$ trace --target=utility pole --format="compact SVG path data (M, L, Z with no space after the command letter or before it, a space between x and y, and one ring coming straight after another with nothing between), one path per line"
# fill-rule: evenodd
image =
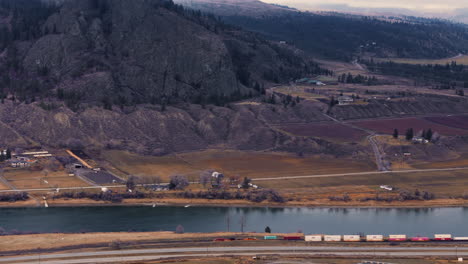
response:
M230 215L228 211L226 218L227 230L227 232L230 232Z

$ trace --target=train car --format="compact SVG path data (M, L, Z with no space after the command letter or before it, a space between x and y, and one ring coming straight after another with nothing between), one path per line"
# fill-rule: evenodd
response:
M279 238L276 236L271 235L273 236L264 236L264 240L276 240Z
M453 239L452 240L452 235L450 234L435 234L434 236L434 240L439 241L452 241Z
M359 242L361 241L361 237L358 235L344 235L343 237L343 241L348 242Z
M430 241L430 238L428 237L412 237L410 240L413 242L425 242Z
M322 235L306 235L305 237L305 241L308 242L321 242L322 240Z
M456 241L468 241L468 237L453 237L453 240Z
M285 236L284 235L283 240L303 240L304 238L300 236Z
M389 235L389 239L388 240L392 242L405 241L407 241L407 236L405 235Z
M383 235L367 235L366 237L366 241L369 242L383 242L384 240L384 239Z
M325 235L324 237L324 241L329 242L340 242L342 239L341 235Z

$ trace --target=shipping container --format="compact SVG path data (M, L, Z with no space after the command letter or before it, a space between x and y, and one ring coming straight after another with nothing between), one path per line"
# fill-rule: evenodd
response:
M383 235L367 235L366 237L366 241L371 242L380 242L384 241Z
M343 241L348 242L359 242L361 241L361 237L358 235L344 235L343 237Z
M264 239L267 240L274 240L278 239L277 236L264 236Z
M308 242L318 242L322 241L322 235L306 235L305 237L305 241Z
M337 242L341 241L341 235L325 235L324 237L324 241L329 242Z
M283 240L303 240L303 237L299 236L285 236L284 235Z
M426 237L415 237L411 238L411 241L414 242L421 242L430 241L430 238Z
M454 237L453 240L458 241L468 241L468 237Z
M407 236L405 235L389 235L389 241L407 241Z
M451 241L452 239L452 235L448 234L435 234L434 238L435 238L436 241Z

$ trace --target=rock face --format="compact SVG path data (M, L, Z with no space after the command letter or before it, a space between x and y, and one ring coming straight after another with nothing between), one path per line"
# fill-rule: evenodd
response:
M28 104L21 104L5 101L0 107L0 144L13 147L35 144L57 147L82 147L123 149L145 154L160 155L174 152L198 150L208 148L226 148L246 150L277 150L310 153L326 153L344 155L359 151L354 145L349 147L336 145L317 139L296 137L279 132L267 124L267 120L293 120L314 121L326 119L315 107L305 102L287 110L282 106L260 105L236 105L230 108L209 106L205 109L197 105L187 105L183 109L170 107L163 113L151 105L140 106L129 112L111 111L96 107L79 112L74 112L64 107L50 111L37 107L38 103ZM297 113L308 112L307 116Z
M257 83L289 80L313 69L308 60L284 48L261 39L257 35L239 30L226 25L211 16L187 10L166 0L66 0L55 9L46 9L45 19L29 23L41 32L29 34L26 41L14 41L11 45L15 51L9 50L6 57L16 57L22 71L15 70L15 75L41 86L35 96L44 97L46 89L48 96L60 93L59 99L64 99L75 109L77 104L100 105L136 105L141 103L164 104L170 105L176 102L213 103L235 100L260 93ZM30 98L34 92L30 89L18 97ZM19 21L29 13L19 12L14 21ZM20 31L14 22L13 30ZM5 59L2 65L11 65Z
M58 13L51 15L43 26L45 31L53 32L38 39L26 53L23 62L24 67L31 72L38 67L47 67L63 88L80 92L88 100L100 100L104 97L120 97L144 102L150 99L158 101L162 98L175 95L182 98L191 98L198 90L211 94L224 94L229 95L240 89L245 90L243 86L238 84L230 56L221 37L167 9L157 4L161 1L136 0L90 1L66 1Z

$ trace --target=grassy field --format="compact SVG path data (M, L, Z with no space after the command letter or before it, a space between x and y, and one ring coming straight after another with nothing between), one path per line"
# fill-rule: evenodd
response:
M376 169L372 161L359 161L347 159L338 159L330 157L324 157L314 156L301 158L291 154L283 153L273 153L230 151L208 150L210 151L197 152L180 154L176 156L154 157L150 157L140 156L126 152L118 151L111 151L104 153L103 157L116 167L130 174L143 177L158 175L167 180L169 176L178 173L198 178L199 173L204 170L211 169L222 172L227 175L238 175L242 177L256 178L304 175L311 175L367 171L371 171Z
M459 158L452 160L437 162L416 162L412 164L411 163L412 167L420 169L434 169L443 168L464 167L468 167L468 154L464 154L459 157Z
M47 175L40 171L31 171L27 169L9 169L4 172L4 177L14 186L20 189L37 188L46 188L57 187L61 188L68 187L84 187L89 185L75 176L69 176L66 172L62 171L54 172L49 172Z
M396 173L349 176L338 177L279 180L257 182L263 187L268 188L281 188L290 192L298 191L299 192L308 192L312 194L333 194L338 195L346 192L351 193L363 193L374 190L379 190L379 185L389 185L404 189L411 190L417 189L432 192L440 196L460 195L464 194L468 185L468 170L462 171L440 172Z
M459 57L454 58L436 59L418 59L398 58L384 58L374 59L377 61L392 61L396 63L413 64L442 64L444 65L453 61L457 62L457 64L461 64L468 65L468 55L464 55Z
M6 186L0 183L0 190L7 190L10 189Z

